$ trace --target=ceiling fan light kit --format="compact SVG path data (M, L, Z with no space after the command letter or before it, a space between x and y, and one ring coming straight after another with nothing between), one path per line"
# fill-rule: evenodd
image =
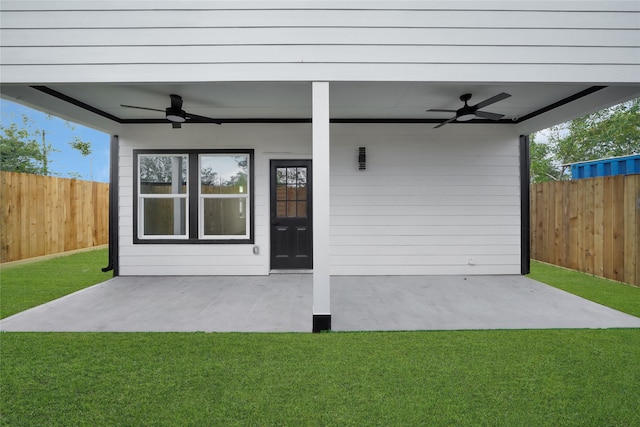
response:
M477 117L476 116L476 115L472 113L465 113L467 114L463 114L456 117L456 121L461 122L469 121Z
M184 111L175 111L170 107L166 109L166 119L172 122L182 123L186 121L186 115Z
M181 96L173 94L170 95L171 102L171 106L166 109L166 119L172 122L177 123L182 123L186 121L186 112L182 110L183 101Z

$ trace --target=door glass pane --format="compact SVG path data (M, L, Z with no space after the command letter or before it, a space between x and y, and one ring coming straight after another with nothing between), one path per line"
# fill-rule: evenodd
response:
M225 155L211 155L200 155L200 176L201 194L248 194L248 165L249 159L248 155L233 154Z
M297 168L287 168L287 183L289 186L293 186L295 187L297 180Z
M291 185L290 184L287 188L287 200L291 201L295 201L297 198L297 190L295 184Z
M276 171L276 183L280 185L282 185L286 184L286 179L287 175L286 172L286 168L277 168Z
M186 198L148 198L143 200L144 206L144 220L143 229L144 235L152 236L150 235L158 236L163 235L167 236L176 235L186 235Z
M296 202L294 201L290 201L288 202L287 203L287 217L297 217L296 211Z
M290 168L276 168L276 215L279 217L301 217L299 218L307 217L307 167L294 167Z
M307 202L305 201L298 201L297 204L297 217L307 217Z
M307 170L306 166L301 168L297 168L297 182L298 186L306 186L307 178Z
M139 155L140 194L185 194L187 185L187 155Z
M286 201L287 197L287 189L286 185L277 185L276 192L276 200L281 201Z
M296 200L300 201L307 200L307 190L306 183L298 183L296 198Z
M203 199L203 216L203 233L208 236L216 235L221 236L245 235L247 233L246 212L246 198L242 197L236 198L209 198Z

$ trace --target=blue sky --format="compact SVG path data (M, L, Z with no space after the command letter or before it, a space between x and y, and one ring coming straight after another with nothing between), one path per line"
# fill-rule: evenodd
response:
M3 127L8 127L12 122L22 126L22 114L26 115L32 122L29 128L31 132L45 130L45 142L51 144L56 151L51 153L49 165L50 174L54 176L104 182L109 182L109 151L110 136L103 132L61 119L33 109L2 99L0 103L0 122ZM68 144L76 137L91 144L92 152L90 156L84 157Z

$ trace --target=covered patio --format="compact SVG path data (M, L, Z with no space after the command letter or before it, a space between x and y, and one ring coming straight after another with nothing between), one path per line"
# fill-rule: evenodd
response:
M311 274L273 274L269 276L118 277L2 320L0 326L1 331L82 332L312 332L312 320L309 315L312 305L313 278ZM515 329L579 328L640 328L640 319L592 302L522 276L507 275L503 276L332 276L331 281L332 331L343 331Z

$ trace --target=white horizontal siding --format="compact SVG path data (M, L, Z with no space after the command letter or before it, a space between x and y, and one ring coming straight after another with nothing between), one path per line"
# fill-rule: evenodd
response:
M432 129L432 125L359 125L334 124L331 135L331 274L518 274L520 270L520 218L518 140L509 128L494 126L452 126L445 132ZM269 274L269 160L279 158L311 158L310 124L274 125L225 125L212 132L210 126L190 125L176 132L160 125L123 126L120 138L120 267L122 275L240 275ZM255 150L255 237L261 253L254 256L251 244L133 244L133 148L176 148L251 148ZM357 171L357 146L367 146L367 171Z
M398 236L391 238L375 235L361 235L356 239L349 235L332 235L331 243L334 248L341 246L358 246L362 247L369 246L373 248L385 247L393 247L398 245L409 246L427 246L435 249L447 246L466 246L470 251L474 251L476 247L489 247L495 245L519 246L519 241L516 243L513 235L509 234L501 235L490 235L490 241L487 240L487 234L472 235L460 233L446 235L424 237L418 235Z
M486 264L473 266L457 265L433 265L426 267L423 265L407 265L392 269L385 265L355 266L332 266L332 275L390 275L388 274L399 275L499 275L520 274L519 270L517 271L512 266L503 264L493 265ZM395 273L388 273L391 269Z
M457 225L440 225L436 224L422 225L411 225L395 224L395 219L390 217L389 224L382 226L373 226L364 224L345 226L331 226L332 235L339 236L349 236L354 237L355 242L357 237L374 235L382 238L385 237L393 238L405 236L422 236L426 237L435 236L449 236L458 234L472 236L488 236L488 238L498 235L515 236L519 237L520 227L514 225L492 226L487 226L480 223L472 222L463 223L461 219ZM423 221L428 222L430 219L425 217ZM401 205L397 203L398 208L401 209Z
M308 46L323 45L369 45L392 46L405 45L420 46L570 46L605 47L636 47L638 43L638 33L636 29L595 29L585 28L576 29L554 28L542 30L533 28L469 28L462 31L458 28L332 28L330 32L323 28L270 28L268 32L261 28L150 28L142 30L135 28L106 28L99 31L88 31L84 28L76 29L0 29L0 37L5 47L78 46L184 46L239 46L246 45L263 46L276 45L287 46L304 45Z
M501 215L487 216L477 216L471 213L467 215L446 215L448 216L436 215L431 216L423 215L418 215L412 216L402 215L398 219L402 223L393 227L400 229L401 227L412 228L422 226L427 222L432 226L436 226L446 232L446 226L451 226L460 227L460 224L471 224L485 226L494 226L513 225L520 226L520 221L518 216L506 217ZM374 227L388 227L389 223L389 216L375 215L344 215L342 216L335 216L332 221L332 225L337 232L341 231L341 227L366 226L371 230Z
M383 274L387 275L418 274L518 274L520 270L520 203L518 138L508 129L493 126L457 127L445 133L425 125L334 125L332 135L331 227L332 274ZM367 170L359 171L357 167L357 154L359 145L367 148Z
M423 0L368 0L363 8L363 0L296 0L295 4L297 9L325 9L329 4L332 9L358 9L367 8L371 9L418 10L430 9L435 10L505 10L506 6L505 0L482 1L472 0L431 0L427 2ZM2 9L19 11L42 10L137 10L146 8L141 1L121 0L94 0L86 3L80 0L4 0ZM585 1L561 1L517 0L508 4L508 10L587 11L597 12L604 11L611 11L640 10L640 6L637 2L629 0ZM292 4L292 0L219 0L213 1L191 0L181 0L180 5L182 9L197 10L205 10L214 7L219 10L268 9L290 9ZM176 2L171 0L155 0L152 8L159 10L176 10ZM78 8L81 2L83 7Z
M470 256L499 255L510 255L517 254L520 250L518 245L499 244L487 245L475 245L471 248L464 245L409 245L401 244L399 245L389 245L385 247L386 257L426 256L460 256L460 254L465 254ZM332 252L333 257L353 256L356 257L371 256L380 257L379 252L379 248L375 246L334 245ZM433 261L432 258L427 261Z
M250 248L246 251L244 255L229 255L226 250L220 253L211 254L206 251L201 251L199 255L182 256L181 250L179 248L174 251L181 254L181 256L176 256L170 251L172 247L166 247L166 255L140 255L124 257L121 258L120 267L125 268L130 266L139 267L146 267L153 272L154 267L167 266L172 266L177 271L186 267L204 267L221 270L220 269L228 268L233 271L237 271L245 267L254 270L259 267L264 275L264 262L258 257L251 254ZM230 272L226 274L240 274Z
M639 65L609 64L491 64L459 64L455 67L450 64L356 64L317 64L298 63L294 64L197 64L165 64L161 66L154 64L32 65L0 65L4 84L37 82L50 84L65 83L122 82L151 82L252 81L386 81L487 82L519 83L526 82L566 82L592 84L596 82L611 84L637 83L640 70Z
M333 204L349 203L358 206L372 206L382 204L388 206L406 205L409 206L449 206L458 209L469 205L478 206L487 206L498 205L505 206L512 205L517 198L512 196L494 196L490 197L480 194L472 196L445 196L431 197L425 196L421 197L399 196L395 194L389 194L384 197L356 196L332 196L331 200ZM434 182L430 185L441 185L441 182Z
M533 2L398 2L386 1L338 2L215 2L197 3L134 2L22 2L4 1L1 7L2 74L4 83L55 82L234 81L243 80L314 81L364 80L377 81L525 81L636 82L640 68L640 11L637 2L589 2L585 1Z
M373 187L366 187L351 185L346 185L335 188L333 192L333 197L347 196L352 197L357 195L366 196L372 196L393 194L396 197L409 197L420 199L426 196L431 200L435 197L448 196L456 196L475 197L477 189L472 186L459 185L435 186L426 187L418 183L412 184L403 183L400 185L381 185ZM482 189L483 196L517 196L519 193L519 187L514 185L508 186L491 186L485 185Z
M453 209L459 209L459 207L454 205L440 205L426 204L418 205L409 205L405 203L403 206L402 212L398 212L394 205L382 205L378 204L362 205L336 205L332 206L332 213L343 217L352 216L359 217L363 215L367 215L372 217L379 216L387 216L392 215L399 218L404 218L408 216L450 216ZM477 217L482 216L489 216L520 215L519 206L512 205L508 206L492 205L487 206L475 204L474 207L473 215ZM333 187L334 193L338 188Z
M380 267L385 266L390 270L396 267L400 269L407 267L421 267L426 270L430 266L451 266L458 267L468 265L469 262L492 266L499 265L505 266L510 264L515 265L520 263L520 256L517 252L516 254L487 255L435 255L413 256L409 255L393 256L388 254L372 256L335 256L330 259L333 267L368 267L375 266ZM358 274L367 274L365 270ZM474 267L476 265L470 265L469 270Z
M257 275L265 275L263 265L257 266L234 266L236 267L227 266L191 265L176 266L173 264L165 264L152 266L144 265L120 266L120 275L127 276L147 276L151 275L156 276L194 275L203 276L234 276Z
M332 9L329 4L319 9L298 9L295 2L291 2L289 8L275 9L257 9L231 10L219 9L183 10L179 7L172 10L157 10L150 4L138 10L72 10L52 11L48 10L34 11L4 11L3 28L18 29L61 28L220 28L257 27L261 28L280 27L369 27L416 28L433 27L456 28L582 28L595 29L606 28L637 29L638 17L636 13L624 11L602 12L530 10L526 11L508 10L434 10L430 9L394 10L389 9L377 10L368 9L365 2L361 2L360 10L348 9ZM101 19L96 19L97 13Z
M4 65L29 65L120 64L134 60L139 64L192 64L317 63L329 63L346 64L355 63L378 64L439 64L443 63L456 64L530 64L533 60L537 64L614 64L629 65L640 64L640 47L548 47L503 46L499 48L492 46L369 46L320 45L274 46L243 46L162 46L68 47L4 47L2 57Z

